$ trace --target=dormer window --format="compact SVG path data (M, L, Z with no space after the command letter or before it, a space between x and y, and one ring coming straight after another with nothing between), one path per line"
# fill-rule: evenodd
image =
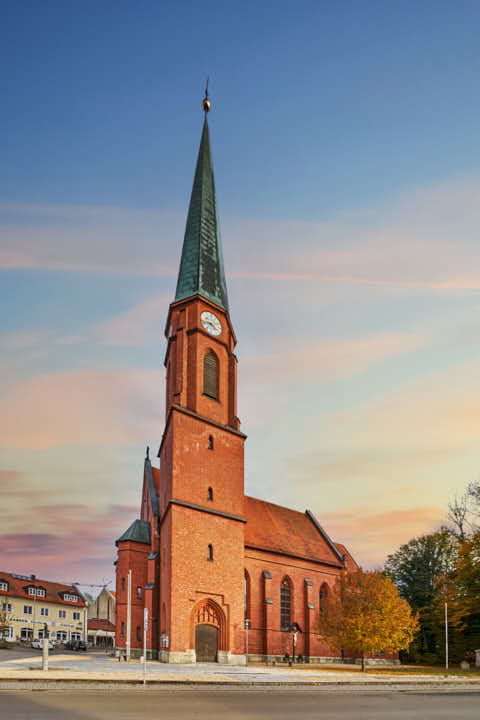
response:
M78 596L76 595L65 593L64 592L63 599L64 601L69 602L78 602Z
M36 588L34 587L29 587L28 590L28 595L31 596L36 596Z
M45 597L46 593L45 589L43 588L37 588L36 591L37 597Z
M8 582L1 580L0 581L0 591L4 591L7 592L9 588Z

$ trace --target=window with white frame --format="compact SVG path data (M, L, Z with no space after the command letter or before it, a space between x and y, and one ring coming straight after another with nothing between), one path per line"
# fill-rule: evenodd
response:
M4 581L0 581L0 591L8 591L8 583Z
M28 590L28 595L31 596L36 596L36 588L34 587L29 587Z
M33 632L32 628L21 628L21 639L25 640L32 639L33 639Z
M13 627L9 626L2 631L0 631L0 638L4 639L5 640L13 640L14 638L13 631Z
M57 631L56 636L57 641L60 642L66 642L67 640L67 632L63 631Z
M79 633L72 632L71 637L72 641L77 641L81 640L81 634Z
M36 591L37 597L45 597L46 593L45 589L43 588L37 588Z
M58 612L59 618L64 619L66 619L66 610L64 610L60 609Z
M69 594L64 594L63 599L68 602L76 602L78 601L78 597L77 595Z
M33 613L33 607L30 605L25 605L23 609L23 614L28 615L32 615Z
M2 605L2 612L12 613L12 604L7 602L3 602Z
M40 615L44 617L48 617L49 615L49 608L43 607L41 607L40 610Z
M75 612L74 610L73 615L73 620L75 621L79 621L80 619L80 612Z

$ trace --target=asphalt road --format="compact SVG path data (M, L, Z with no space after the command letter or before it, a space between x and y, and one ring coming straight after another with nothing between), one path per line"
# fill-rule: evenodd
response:
M154 717L163 720L258 720L262 719L289 720L296 718L303 720L345 720L349 717L359 720L479 720L480 692L465 690L430 691L414 690L370 690L356 691L340 688L335 691L285 688L228 689L196 688L188 689L174 689L120 690L111 692L87 690L6 691L0 693L0 718L11 720L118 720Z

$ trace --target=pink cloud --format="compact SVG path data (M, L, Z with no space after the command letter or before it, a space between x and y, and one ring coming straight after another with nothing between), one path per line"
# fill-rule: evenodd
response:
M404 333L395 333L391 332L365 336L352 339L329 339L314 343L286 342L274 353L243 358L241 364L241 381L246 384L259 382L276 383L280 380L297 384L302 381L307 382L314 378L319 383L338 378L346 378L362 372L372 365L386 358L406 353L427 343L426 335L418 332ZM293 366L296 374L291 375Z
M11 531L0 535L0 544L2 551L0 563L4 570L28 574L33 573L46 579L65 581L98 582L104 577L113 580L114 572L112 565L116 556L115 541L138 515L138 507L126 505L112 505L101 511L97 511L90 505L72 505L38 505L27 507L21 515L10 517ZM35 532L28 531L30 527L35 527Z
M66 444L83 444L87 445L143 443L145 437L151 437L153 428L159 427L161 423L163 376L160 371L146 371L133 370L112 372L90 371L76 371L42 376L21 382L7 388L0 399L2 410L0 417L0 443L6 447L43 448Z
M363 506L339 512L317 513L320 521L332 538L337 542L344 543L358 563L365 567L382 567L387 555L393 552L402 544L408 542L411 538L437 530L445 520L445 509L433 506L417 507L379 512L372 512Z
M108 319L96 325L93 330L96 337L102 344L113 346L127 346L150 345L158 342L162 331L162 324L166 317L166 311L172 299L169 295L161 294L146 299L138 303L127 311L114 317Z

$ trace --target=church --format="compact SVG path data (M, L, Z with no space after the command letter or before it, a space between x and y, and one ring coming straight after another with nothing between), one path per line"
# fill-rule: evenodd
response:
M237 415L237 377L236 338L230 315L222 254L207 117L211 105L207 95L203 102L204 122L186 225L175 297L168 310L165 333L167 339L165 427L158 451L159 467L153 466L147 449L143 472L143 486L139 516L117 541L116 582L116 649L120 654L143 655L144 640L148 657L170 663L216 662L243 666L248 660L269 661L292 653L292 640L295 636L295 654L308 662L321 662L338 656L318 634L318 617L329 593L335 592L336 580L344 570L358 567L345 547L331 539L314 514L308 508L304 513L244 495L244 447L246 438Z

